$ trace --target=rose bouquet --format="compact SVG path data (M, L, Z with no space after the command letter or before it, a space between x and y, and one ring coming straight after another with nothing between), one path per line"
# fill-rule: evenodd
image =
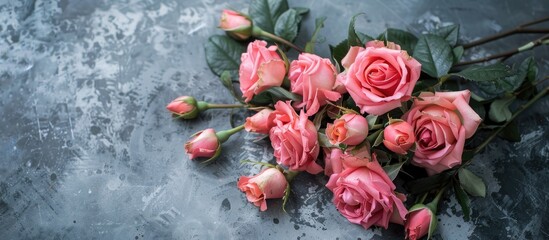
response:
M467 62L460 61L464 51L476 45L484 43L484 39L464 45L459 43L459 26L451 25L417 36L402 30L390 28L376 37L355 30L358 14L350 20L347 38L335 46L330 46L331 56L323 57L313 53L325 18L319 18L309 42L302 48L293 43L299 32L301 19L309 12L304 8L290 8L285 0L253 0L247 14L231 10L223 10L219 27L229 36L213 35L205 45L207 63L238 104L212 104L187 96L179 97L166 106L177 118L192 119L205 110L219 108L244 108L254 113L242 125L223 131L208 129L195 133L184 147L190 158L211 162L220 155L222 143L241 130L268 137L275 159L269 163L243 159L243 163L258 164L264 167L256 176L240 176L236 188L245 193L246 199L262 211L268 208L268 199L283 199L283 210L290 193L293 177L302 172L327 175L327 187L333 194L334 207L349 221L367 228L374 226L388 228L390 222L403 225L408 239L429 238L435 229L437 208L441 198L451 191L455 194L466 218L469 214L469 196L483 197L486 190L482 179L466 169L478 152L497 136L516 141L518 131L513 121L522 111L547 94L549 88L538 89L539 82L536 63L531 57L514 67L491 60L507 57L549 42L547 35L509 52ZM525 103L517 108L512 107L514 102ZM526 27L541 21L535 21L521 26ZM293 59L287 56L287 52L297 56Z

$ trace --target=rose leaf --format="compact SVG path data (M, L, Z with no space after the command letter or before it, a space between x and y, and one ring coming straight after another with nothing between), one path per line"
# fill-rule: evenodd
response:
M208 65L213 73L219 76L224 72L227 71L229 72L232 79L238 79L238 71L241 63L240 59L242 54L246 48L241 44L229 37L220 35L214 35L209 38L205 45L205 49L206 59Z
M436 35L428 34L424 34L418 41L414 49L413 56L418 61L422 64L422 71L429 75L429 76L438 78L448 73L452 65L453 61L453 56L452 49L446 40Z

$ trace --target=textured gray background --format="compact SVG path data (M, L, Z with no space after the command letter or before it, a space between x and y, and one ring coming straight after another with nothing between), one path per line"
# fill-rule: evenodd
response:
M179 95L193 95L202 100L228 103L233 101L207 67L202 43L212 34L222 34L216 28L220 11L226 6L245 11L247 1L138 1L70 0L48 1L0 0L0 234L2 239L154 239L163 238L186 239L313 239L361 239L402 238L402 227L394 226L389 230L365 230L346 221L330 203L331 193L323 187L325 177L299 176L286 214L280 210L280 201L271 201L267 212L259 212L236 188L236 177L258 172L257 167L239 165L241 159L268 160L273 157L267 142L252 143L257 136L241 133L233 137L223 149L223 156L214 164L206 167L188 160L182 146L190 134L208 127L223 129L229 128L230 111L209 111L195 121L174 121L164 108L168 102ZM549 102L546 98L519 120L524 137L520 144L498 140L476 158L473 170L488 182L487 198L472 198L473 210L472 221L464 222L454 197L447 200L440 212L437 239L549 239L549 174L547 166L549 159ZM321 32L325 41L316 47L321 55L328 56L328 44L335 44L345 38L349 18L360 11L367 14L358 21L360 30L376 36L387 27L403 28L418 33L449 23L461 23L463 40L470 40L510 28L518 23L548 15L548 0L499 1L390 1L309 1L291 1L291 6L303 6L313 9L303 25L299 45L303 44L312 31L315 17L328 16L326 26ZM508 49L533 37L524 35L478 48L473 57ZM543 76L548 72L548 47L535 49ZM236 118L240 122L247 113L242 111ZM513 60L517 61L535 52L529 52Z

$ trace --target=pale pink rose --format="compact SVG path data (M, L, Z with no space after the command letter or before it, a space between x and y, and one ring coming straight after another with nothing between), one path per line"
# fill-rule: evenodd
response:
M277 46L269 46L267 49L267 42L259 40L257 40L248 44L247 51L241 55L241 62L239 72L240 89L242 92L246 102L249 102L253 96L271 87L280 86L283 82L286 71L285 63L284 62L277 53Z
M384 46L383 42L379 41L375 41L366 43L366 48L356 47L351 48L342 62L346 70L339 78L345 86L352 98L360 109L361 113L368 113L376 115L381 115L386 113L393 109L401 106L401 102L409 100L421 71L421 64L416 60L409 56L405 51L401 51L399 45L392 43L388 43L388 47Z
M194 159L200 157L205 157L210 158L214 156L218 150L220 144L216 134L215 130L210 128L211 129L206 129L202 131L195 133L189 141L185 143L185 148L186 152L189 156L190 159Z
M246 118L246 121L244 125L246 131L264 134L268 134L270 130L270 128L274 126L274 123L271 121L269 121L269 117L273 110L266 108L260 111L254 115L250 117Z
M260 207L260 211L265 211L267 208L267 199L274 199L283 197L288 183L283 173L275 168L267 168L262 171L258 174L252 177L242 176L239 179L237 185L239 189L243 192L245 192L247 200L255 205L255 206Z
M428 234L430 225L433 220L436 221L434 217L432 212L426 207L409 212L405 224L406 235L406 239L415 240L419 239Z
M311 116L318 112L319 108L324 105L329 101L337 101L341 96L340 92L335 91L336 76L336 72L335 68L329 59L323 58L313 54L307 53L303 53L299 55L298 59L291 62L288 79L290 79L292 92L301 95L303 98L303 102L296 104L297 108L305 107L307 115Z
M338 148L323 148L324 154L325 168L324 168L326 176L330 176L335 173L339 173L343 171L343 165L342 158L344 154L342 150Z
M407 210L402 201L395 192L395 186L381 167L373 155L372 161L366 162L363 167L353 168L347 168L342 173L332 174L326 186L334 193L333 201L338 211L346 218L353 223L362 225L366 229L374 225L387 228L390 221L401 222L406 218Z
M199 110L197 106L197 102L195 98L188 96L182 96L177 98L171 102L166 106L166 109L172 113L184 119L192 119L197 117L199 112Z
M222 13L219 28L225 31L232 37L239 40L245 40L249 38L252 34L252 22L245 16L237 12L230 10L224 9Z
M414 132L412 127L409 123L402 121L398 121L387 126L384 130L384 138L383 142L386 147L390 150L398 154L405 155L410 148L414 145L415 141L415 137Z
M427 92L421 93L417 99L415 99L411 109L402 117L413 126L416 142L416 148L412 163L417 166L424 167L430 175L449 169L461 163L465 140L473 135L482 120L478 115L469 105L470 93L468 90L454 92L441 92L433 93Z
M322 167L315 162L318 156L320 149L318 141L317 131L313 123L307 117L302 110L299 115L294 111L289 102L278 101L275 105L275 110L271 114L271 118L275 124L271 129L269 135L277 163L287 166L292 171L306 171L312 174L316 174L322 171Z
M326 134L331 143L335 145L338 145L342 143L348 145L357 145L364 141L368 134L368 123L366 119L362 116L358 114L351 113L347 113L340 117L339 119L335 120L333 124L327 123Z

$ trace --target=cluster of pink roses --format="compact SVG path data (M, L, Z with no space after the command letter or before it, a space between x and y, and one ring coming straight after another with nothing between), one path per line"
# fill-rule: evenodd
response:
M297 59L288 63L277 51L277 47L261 40L256 40L248 44L246 52L242 54L239 72L240 89L245 102L249 103L257 95L270 88L282 86L286 77L289 81L288 90L302 97L301 101L279 101L247 118L244 125L228 130L219 132L209 129L196 133L184 146L191 159L200 157L213 158L220 154L220 145L233 134L243 129L249 132L268 134L279 168L267 168L253 177L241 176L237 187L246 194L246 198L264 212L267 208L267 199L282 198L287 190L290 179L285 176L288 172L304 171L314 175L323 172L329 177L326 187L334 193L333 202L338 211L351 222L367 228L374 226L388 227L389 222L404 224L408 238L415 239L425 235L430 227L436 208L423 207L408 209L404 206L405 195L395 191L396 187L378 161L367 138L374 127L383 128L382 142L386 149L397 155L404 155L413 150L412 164L425 168L430 175L452 168L460 164L465 140L474 134L482 120L469 105L470 94L468 90L453 92L424 92L413 98L412 93L421 73L421 64L401 49L399 45L390 42L374 41L366 43L364 47L351 47L341 63L343 68L341 72L328 59L309 53L300 53ZM184 96L176 99L166 108L181 118L194 118L198 113L214 106L198 101L191 97ZM224 11L221 27L239 39L248 39L250 22L246 17L231 11ZM400 119L392 119L384 126L370 126L364 114L382 116L399 107L407 108L407 101L412 99L413 103ZM335 107L337 114L328 114L328 121L324 130L311 120L318 114L327 114L320 109ZM341 107L341 100L348 94L359 109L360 113ZM320 146L319 133L325 134L331 146ZM324 156L324 166L316 162L321 152Z

